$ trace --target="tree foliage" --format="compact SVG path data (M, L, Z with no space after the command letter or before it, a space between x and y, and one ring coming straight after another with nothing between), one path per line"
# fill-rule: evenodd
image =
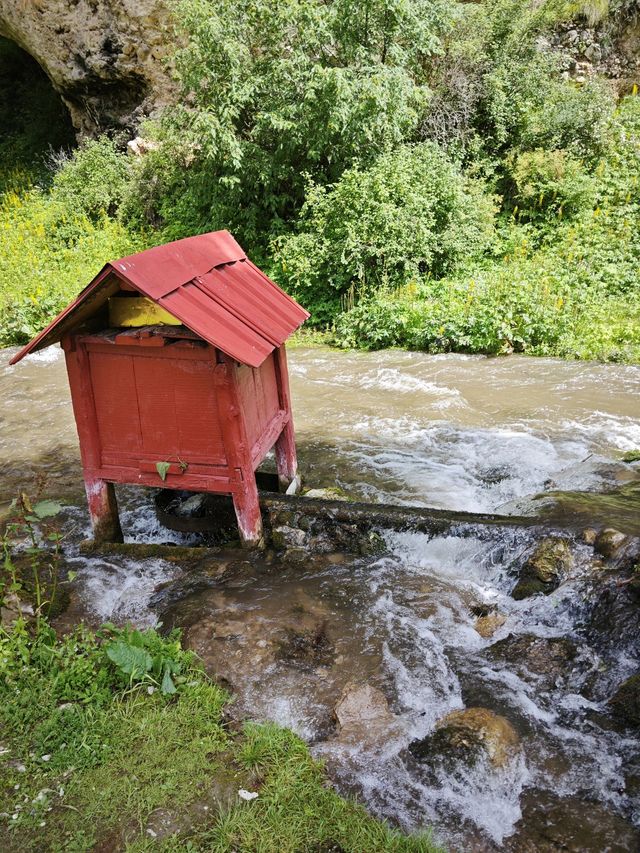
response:
M480 255L492 235L493 211L491 199L482 192L482 188L464 177L435 144L426 142L415 146L405 146L381 155L367 168L354 167L345 171L338 182L332 186L310 185L298 223L299 232L278 242L275 275L305 303L312 305L317 319L328 319L336 312L341 297L350 292L351 299L387 287L399 286L424 276L439 277L451 270L467 254Z
M429 92L424 65L430 56L442 49L441 36L450 23L452 5L446 0L340 0L321 4L315 0L243 1L183 0L178 7L188 41L175 58L184 99L165 121L163 131L177 157L159 205L162 220L172 219L175 234L229 224L246 240L264 244L264 234L282 230L302 204L309 174L317 184L334 181L354 163L367 163L413 136L428 105Z

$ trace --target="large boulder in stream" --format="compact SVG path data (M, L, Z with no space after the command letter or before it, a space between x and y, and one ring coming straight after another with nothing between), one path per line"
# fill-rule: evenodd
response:
M430 762L438 760L446 764L462 762L474 766L483 754L496 769L501 768L517 753L520 739L508 720L488 709L476 707L453 711L437 722L435 731L422 740L412 742L409 747L409 751L417 760Z
M640 673L637 673L624 681L609 701L609 705L615 717L629 726L640 727Z
M512 597L517 600L523 599L539 593L547 595L556 589L560 584L563 577L573 566L573 556L568 541L558 537L547 537L540 542L520 570L518 581L512 592Z

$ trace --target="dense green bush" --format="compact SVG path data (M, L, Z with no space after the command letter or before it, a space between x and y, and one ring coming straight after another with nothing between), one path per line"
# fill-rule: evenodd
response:
M572 216L593 207L595 195L595 181L585 170L583 164L562 150L553 150L537 149L533 151L515 154L510 161L510 175L514 184L513 201L520 213L531 219L551 216Z
M474 256L482 253L492 236L493 216L492 200L482 193L482 188L465 178L433 142L405 147L381 156L367 169L355 167L344 172L340 180L330 188L311 184L299 220L298 233L279 241L276 253L276 276L312 310L316 322L326 321L336 310L341 296L351 293L351 298L372 293L380 287L397 286L422 276L438 277L450 270L465 256Z
M115 140L105 136L92 140L88 140L70 155L58 160L57 169L53 177L52 196L61 206L67 216L86 216L94 222L105 216L113 216L117 211L126 193L129 182L129 168L126 155L119 151Z
M161 186L151 187L143 181L141 202L151 220L164 222L172 236L223 226L232 227L246 243L264 248L268 237L283 230L302 204L309 174L319 184L337 180L353 163L365 163L414 135L427 105L429 92L424 73L424 59L441 49L440 35L449 23L454 5L447 0L335 0L329 4L310 0L287 0L281 3L232 0L184 0L177 5L188 43L176 53L176 66L183 89L183 102L166 115L160 135L173 152L172 162L165 161Z

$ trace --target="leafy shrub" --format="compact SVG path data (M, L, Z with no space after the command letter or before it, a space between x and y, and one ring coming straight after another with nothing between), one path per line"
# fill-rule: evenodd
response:
M77 218L85 216L95 222L106 215L112 216L116 213L125 193L129 177L129 173L126 155L119 152L113 139L103 136L96 139L86 141L69 156L59 157L57 162L58 170L53 178L52 196L60 205L66 216Z
M183 102L166 114L160 138L172 153L155 206L145 193L145 207L152 220L164 218L172 236L224 225L238 231L241 240L264 247L266 235L279 233L302 205L308 173L319 184L337 180L344 169L358 162L365 162L412 136L426 107L429 92L424 75L424 59L442 48L440 37L450 19L452 7L448 0L368 0L342 0L321 4L313 0L290 0L280 3L232 0L184 0L178 6L187 44L176 54L176 67L183 90Z
M606 81L590 80L581 85L560 78L552 54L534 54L527 62L502 63L487 77L488 99L487 107L497 143L522 150L545 149L564 149L580 158L595 159L604 152L608 144L609 119L615 105L613 89Z
M166 637L161 637L152 628L144 631L127 628L119 629L110 624L108 628L110 637L104 648L107 657L115 666L118 672L128 684L147 683L157 686L163 694L172 694L176 692L176 685L185 682L184 673L193 663L193 657L181 649L179 630Z
M510 171L515 187L513 199L519 210L530 218L542 217L550 215L571 216L593 205L595 194L595 182L585 171L582 163L561 150L547 151L542 148L534 151L517 154L513 157Z
M353 168L345 172L337 183L329 188L311 184L299 221L297 234L279 241L276 247L276 274L312 311L316 321L326 321L330 312L351 289L363 297L381 287L400 286L421 275L439 276L451 269L465 256L477 255L485 249L492 235L493 203L477 185L466 179L434 143L423 143L416 146L405 146L390 154L383 155L368 169Z

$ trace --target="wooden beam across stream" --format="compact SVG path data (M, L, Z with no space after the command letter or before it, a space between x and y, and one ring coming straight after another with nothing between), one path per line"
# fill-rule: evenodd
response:
M371 554L383 550L382 532L388 530L423 533L432 536L453 532L457 535L471 535L481 528L527 528L540 526L542 519L535 517L454 511L426 507L389 505L320 497L290 496L262 490L259 496L267 543L278 550L319 553L333 550L359 554ZM215 536L233 529L233 507L228 497L212 495L182 495L170 490L161 490L155 495L156 513L159 521L169 529L187 534L202 534L203 545L216 548L222 544L226 550L235 544L227 538ZM202 546L178 546L171 544L102 543L98 546L89 541L82 546L84 551L124 553L141 557L157 557L170 556L177 559L195 558L202 554ZM188 502L195 503L197 510L193 515L181 513L180 508Z

